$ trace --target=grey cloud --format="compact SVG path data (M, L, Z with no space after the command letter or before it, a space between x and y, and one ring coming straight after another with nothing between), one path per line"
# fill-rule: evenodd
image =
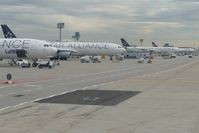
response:
M75 32L74 29L79 30L75 27L72 27L73 23L85 24L89 25L98 24L94 31L91 25L88 30L79 29L82 33L82 40L95 41L105 41L118 42L121 36L125 37L133 42L141 37L146 38L145 41L150 41L154 39L168 40L170 38L174 40L182 38L183 39L197 39L196 34L198 29L199 11L198 4L192 4L198 0L162 0L164 1L156 0L135 0L86 0L77 1L71 0L0 0L0 11L1 23L5 23L9 24L13 27L17 27L16 30L20 36L30 37L44 39L56 39L57 35L56 22L63 21L69 21L68 25L63 33L69 38ZM167 36L163 35L167 33Z

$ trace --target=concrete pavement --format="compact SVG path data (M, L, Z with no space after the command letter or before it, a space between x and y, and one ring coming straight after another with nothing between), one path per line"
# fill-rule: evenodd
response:
M0 92L0 105L1 109L0 114L0 132L5 133L86 133L135 133L152 133L156 132L167 133L174 133L178 132L185 133L195 133L199 132L198 126L199 124L199 107L198 103L199 97L198 83L199 75L199 63L198 58L190 59L184 57L173 60L165 60L157 59L151 64L138 64L134 61L129 60L122 63L117 63L104 62L101 64L80 64L77 66L78 62L65 63L51 71L47 70L27 69L20 69L22 72L27 70L27 74L23 74L16 80L25 80L9 86L1 84ZM114 105L108 106L97 104L79 104L78 102L85 100L98 103L97 101L104 100L98 94L90 95L83 90L104 90L100 94L104 93L109 95L106 91L140 92L139 94L129 97ZM56 97L59 96L65 99L62 95L70 93L76 94L74 90L80 90L84 93L80 93L79 96L83 96L79 101L72 103L60 103ZM108 99L106 98L104 102L114 100L120 97L117 93ZM32 71L35 72L33 77L40 78L39 82L30 76ZM45 98L50 98L58 103L53 103ZM18 68L13 68L13 73L17 73ZM43 73L43 75L38 75L35 73ZM71 95L71 100L73 96L79 95ZM44 100L46 102L37 102ZM6 70L7 68L2 68Z

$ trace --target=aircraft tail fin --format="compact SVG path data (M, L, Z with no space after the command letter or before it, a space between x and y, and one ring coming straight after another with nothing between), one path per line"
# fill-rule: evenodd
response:
M152 42L152 46L154 47L158 47L156 43L154 42Z
M123 38L121 38L122 45L125 47L129 47L130 46L127 41Z
M7 38L16 38L16 36L6 24L2 24L4 25L1 25L1 27L3 31L4 37Z

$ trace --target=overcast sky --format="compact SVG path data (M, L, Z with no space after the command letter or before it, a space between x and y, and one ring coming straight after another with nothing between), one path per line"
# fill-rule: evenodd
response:
M199 46L199 0L0 0L0 22L3 24L8 24L18 37L23 37L50 40L57 40L59 37L59 33L56 27L57 22L65 22L65 27L62 33L62 38L67 39L71 39L72 34L77 31L79 31L81 35L80 40L84 41L111 42L120 43L120 38L123 37L132 44L140 44L138 39L143 38L144 40L143 45L150 46L152 41L158 42L156 44L162 45L167 42L177 46ZM2 32L0 36L3 37Z

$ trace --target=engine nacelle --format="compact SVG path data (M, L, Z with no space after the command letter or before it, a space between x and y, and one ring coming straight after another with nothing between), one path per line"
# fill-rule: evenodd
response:
M63 60L67 60L67 58L69 58L71 54L71 52L58 52L56 56L50 59L58 59Z

